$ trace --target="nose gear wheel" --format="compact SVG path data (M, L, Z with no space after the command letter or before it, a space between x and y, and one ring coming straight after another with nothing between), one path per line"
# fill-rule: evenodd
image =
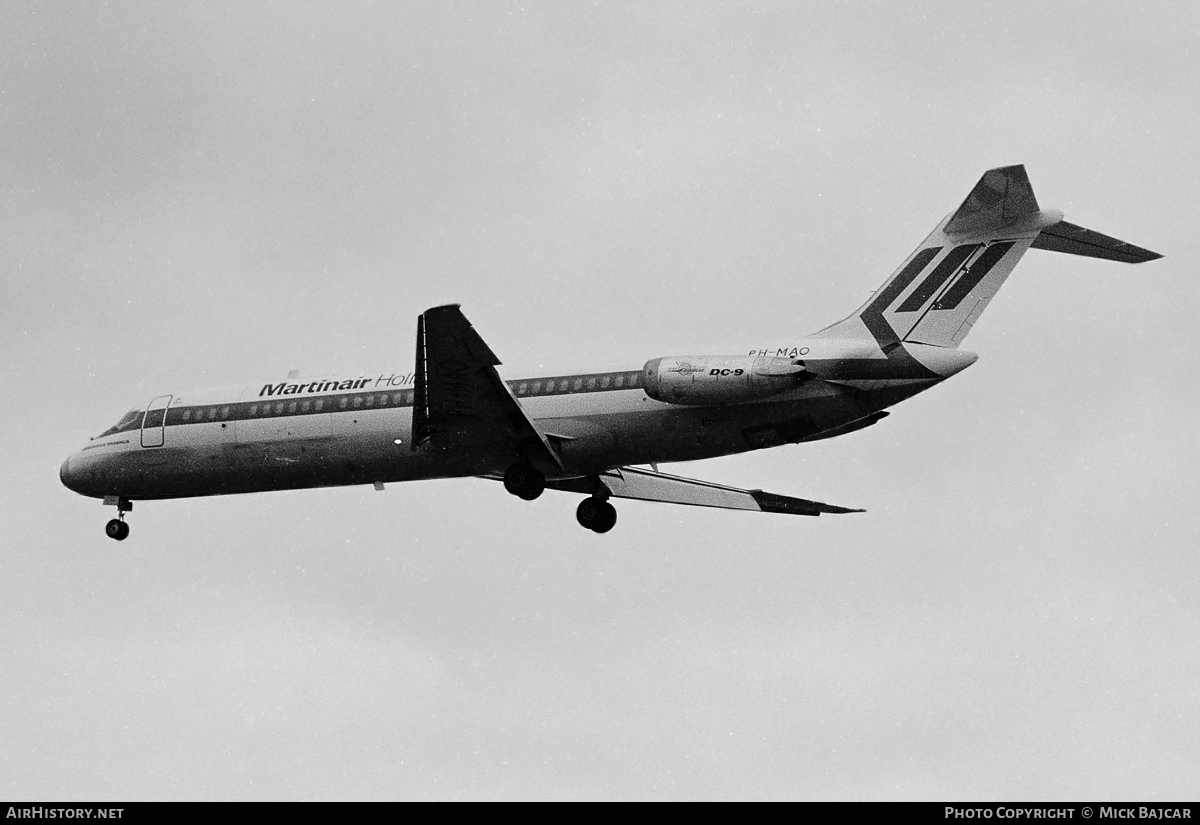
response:
M110 538L119 541L125 540L129 536L130 527L124 520L125 513L133 509L133 504L130 500L123 498L116 498L116 500L106 499L105 504L115 504L117 508L117 518L111 520L106 524L105 533Z

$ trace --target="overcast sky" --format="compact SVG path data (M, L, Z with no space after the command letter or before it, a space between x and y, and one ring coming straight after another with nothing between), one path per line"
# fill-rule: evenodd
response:
M0 795L36 799L484 798L1195 799L1200 775L1200 574L1197 486L1197 131L1200 126L1200 13L1195 3L711 3L4 3L0 11L0 375L7 399L0 478L6 521L0 548ZM487 481L464 480L137 504L128 542L104 538L109 509L61 488L56 470L69 452L156 394L301 375L411 370L416 314L435 303L458 302L514 378L559 370L637 369L648 358L693 352L707 343L806 334L853 311L990 167L1024 162L1040 202L1078 223L1166 255L1138 268L1032 250L963 345L981 360L869 430L828 441L667 468L681 474L868 509L861 515L808 519L623 502L615 531L598 537L574 523L575 496L551 492L529 504Z

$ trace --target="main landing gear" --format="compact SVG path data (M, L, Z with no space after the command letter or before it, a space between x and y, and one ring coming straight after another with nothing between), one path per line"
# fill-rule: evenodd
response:
M508 467L503 478L505 489L511 494L525 500L530 501L539 498L546 488L545 476L529 463L517 462ZM606 533L614 527L617 519L616 509L607 501L607 490L602 490L602 494L594 494L584 499L577 508L576 516L580 525L597 533Z
M593 495L581 501L575 514L580 525L597 533L606 533L614 527L617 519L617 514L615 509L606 499Z
M528 463L521 462L512 464L504 473L504 486L509 493L527 501L531 501L539 497L545 491L545 476L538 470Z
M130 500L123 498L116 498L111 501L106 498L105 504L113 504L117 506L118 517L109 521L105 528L106 535L110 538L118 541L122 541L127 538L130 532L130 527L124 520L124 513L133 510L133 504Z

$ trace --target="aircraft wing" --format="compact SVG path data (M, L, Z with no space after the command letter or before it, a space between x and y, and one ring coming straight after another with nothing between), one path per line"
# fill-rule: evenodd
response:
M823 513L836 514L864 512L864 510L840 507L819 502L756 490L748 490L631 467L622 467L600 474L596 482L586 478L547 481L546 486L553 489L590 494L596 492L596 484L602 485L612 497L699 506L801 515L818 516Z
M543 457L552 466L561 468L561 463L542 432L534 425L495 368L500 362L462 313L457 304L429 308L418 317L415 376L412 450L416 450L427 444L445 450L494 451L518 456Z

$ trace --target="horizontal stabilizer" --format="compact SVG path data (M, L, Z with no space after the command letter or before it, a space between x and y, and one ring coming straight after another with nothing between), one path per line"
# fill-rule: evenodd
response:
M613 497L697 506L813 516L862 512L863 510L840 507L819 502L756 490L747 490L630 467L622 467L602 474L597 479L583 478L546 481L547 488L589 494L606 492Z
M1065 221L1062 221L1042 231L1032 244L1032 248L1129 263L1141 263L1161 258L1161 255L1119 240Z

